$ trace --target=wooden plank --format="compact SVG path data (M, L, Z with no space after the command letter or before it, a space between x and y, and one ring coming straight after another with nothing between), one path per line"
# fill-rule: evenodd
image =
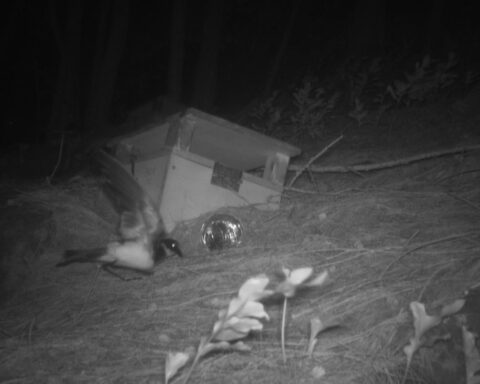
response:
M195 119L195 130L192 140L190 150L204 157L210 158L227 166L245 171L250 170L264 166L268 156L272 153L282 153L290 157L300 154L300 149L291 145L222 119L194 109L188 109L185 115L182 119Z
M268 156L264 169L263 178L270 181L275 184L283 186L285 179L288 167L289 162L289 158L287 155L280 153L276 153Z
M235 169L245 171L263 167L270 155L278 153L284 154L290 158L297 155L301 152L299 148L212 115L190 108L182 115L174 115L162 124L151 124L134 133L111 140L110 145L122 144L125 148L130 148L136 155L137 159L152 158L164 152L165 147L177 147L183 150L188 151Z

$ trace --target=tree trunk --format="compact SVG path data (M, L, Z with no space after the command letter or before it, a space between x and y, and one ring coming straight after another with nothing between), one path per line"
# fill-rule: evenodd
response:
M220 37L222 25L224 0L208 0L201 45L198 63L196 68L196 72L193 95L193 104L198 107L204 109L208 109L212 107L215 101L216 93L218 69L218 61L220 45Z
M18 0L11 2L10 7L6 19L3 23L0 34L1 41L0 46L2 47L3 53L7 51L8 46L13 39L14 32L18 22L18 18L23 10L25 4L24 0ZM10 57L8 55L4 55L2 61Z
M292 10L287 27L285 29L282 39L282 41L278 49L274 59L272 68L269 72L264 90L264 97L268 96L272 93L273 85L279 71L281 62L284 56L288 46L291 36L293 28L299 8L301 0L293 0Z
M52 106L48 128L48 132L62 131L73 124L78 124L79 116L79 100L78 79L82 30L83 8L83 2L80 0L73 0L68 3L68 11L66 24L66 28L63 34L59 32L58 21L55 14L51 13L51 26L56 36L60 58L57 73L57 79L52 102Z
M354 9L352 24L349 35L349 52L350 56L378 55L384 47L385 37L386 0L357 0Z
M171 30L170 43L170 51L168 75L168 96L175 102L179 102L182 95L183 75L184 55L185 33L185 20L186 0L174 0L172 6Z
M445 35L444 34L444 29L442 28L442 24L445 6L445 0L437 0L432 2L430 10L428 17L426 34L425 49L433 54L437 51L442 51L443 49Z
M107 125L109 121L110 113L113 98L115 83L117 78L120 61L124 50L128 27L129 15L129 0L115 0L117 1L106 2L106 7L102 10L103 15L99 23L99 32L97 38L96 50L92 66L91 85L85 115L86 131L93 132ZM109 7L111 7L111 21L108 20L109 12Z

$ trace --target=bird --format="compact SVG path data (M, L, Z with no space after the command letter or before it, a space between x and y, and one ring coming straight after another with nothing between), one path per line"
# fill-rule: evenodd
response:
M169 254L183 255L178 241L169 237L157 207L151 198L135 179L122 165L118 160L103 149L95 150L92 157L103 178L104 191L120 214L118 229L119 239L111 242L102 247L87 249L69 249L64 251L62 260L57 263L56 267L63 267L75 263L96 263L109 272L125 280L122 276L114 272L111 268L129 269L146 274L153 274L154 267Z

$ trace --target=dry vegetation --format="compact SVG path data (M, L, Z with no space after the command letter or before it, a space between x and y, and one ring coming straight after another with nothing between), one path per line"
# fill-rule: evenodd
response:
M263 272L274 278L283 265L289 268L312 266L317 274L328 269L329 281L322 287L305 291L289 301L286 349L288 360L283 366L280 344L281 302L267 302L265 307L271 318L262 331L245 340L253 348L251 353L215 353L201 360L191 379L191 383L400 383L405 365L403 350L413 332L409 302L422 301L431 312L463 295L465 289L479 282L480 270L480 153L473 152L365 175L323 175L317 179L317 194L285 193L280 211L260 211L252 207L224 210L242 220L245 230L244 243L239 247L211 254L201 246L199 229L206 216L181 225L173 234L184 247L185 259L170 258L158 266L153 276L125 282L99 270L93 265L76 265L63 269L53 268L64 248L97 246L113 236L115 215L95 183L81 178L58 187L39 187L24 193L15 201L18 212L28 216L33 209L47 211L41 226L49 229L43 239L42 252L30 252L28 279L15 286L16 292L4 300L0 315L0 383L162 383L165 357L169 351L181 351L190 346L196 347L200 337L209 334L217 315L247 278ZM458 383L464 371L459 334L453 320L443 325L439 332L451 332L451 339L430 348L424 348L415 356L411 370L412 382ZM341 326L320 335L312 360L306 356L309 322L312 317L320 317L324 323ZM297 187L311 189L312 183L303 175ZM321 380L314 378L319 366L327 372ZM172 382L183 382L182 374ZM30 238L28 232L17 239Z

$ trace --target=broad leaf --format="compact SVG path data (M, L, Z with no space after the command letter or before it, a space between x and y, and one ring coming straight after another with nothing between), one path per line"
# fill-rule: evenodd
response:
M265 289L269 282L269 278L265 274L261 274L261 275L248 279L241 287L238 294L238 297L247 301L256 301L272 294L273 292Z
M441 308L441 317L451 316L451 315L455 314L462 309L466 301L465 299L458 299L453 302Z
M323 285L328 276L328 272L326 271L322 272L322 273L306 283L305 285L308 286L318 286Z
M290 272L289 276L287 276L287 280L292 284L296 286L298 286L305 282L311 276L313 272L313 268L311 267L305 267L303 268L299 268L294 270Z
M437 316L431 316L427 315L424 304L417 302L411 302L410 306L414 319L415 337L420 340L420 339L424 334L426 332L430 329L437 325L441 322L441 317Z
M180 369L187 363L190 358L189 354L180 352L173 353L169 352L166 359L165 366L165 382L167 383L169 379L173 377L178 371Z

